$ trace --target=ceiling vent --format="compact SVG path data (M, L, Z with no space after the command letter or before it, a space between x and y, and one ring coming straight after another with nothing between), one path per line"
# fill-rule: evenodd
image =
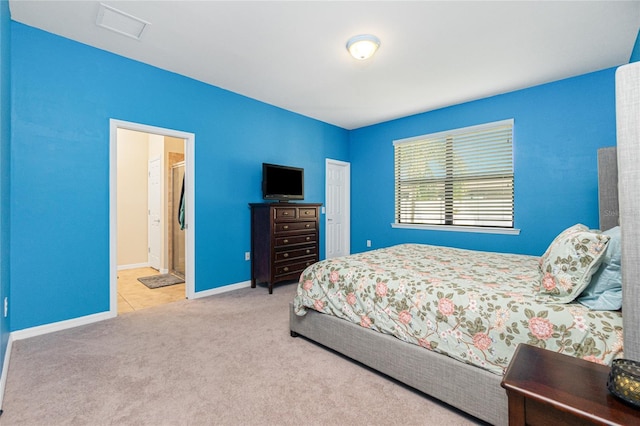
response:
M96 25L134 39L140 40L146 28L151 23L116 9L101 2L96 20Z

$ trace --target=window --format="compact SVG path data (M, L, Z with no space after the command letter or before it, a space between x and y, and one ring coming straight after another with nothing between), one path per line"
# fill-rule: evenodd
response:
M514 194L513 151L512 145L513 119L394 141L395 159L395 224L422 225L449 225L475 227L513 228Z

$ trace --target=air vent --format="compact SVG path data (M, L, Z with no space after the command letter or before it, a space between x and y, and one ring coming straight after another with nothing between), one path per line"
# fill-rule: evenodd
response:
M140 40L146 28L151 23L116 9L110 6L100 3L100 5L96 21L96 25L134 39Z

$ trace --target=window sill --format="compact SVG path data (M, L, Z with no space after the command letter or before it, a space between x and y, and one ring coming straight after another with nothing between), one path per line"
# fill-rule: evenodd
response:
M520 229L512 228L488 227L461 226L451 225L432 225L410 224L405 224L391 223L392 228L408 229L431 230L439 231L458 232L481 233L513 235L520 235Z

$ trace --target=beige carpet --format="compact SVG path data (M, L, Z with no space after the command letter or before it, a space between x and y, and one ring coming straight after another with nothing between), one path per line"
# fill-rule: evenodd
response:
M290 338L288 326L288 303L294 296L295 284L274 287L273 296L265 288L245 289L197 300L176 302L158 307L124 314L111 320L24 340L14 342L0 424L5 425L379 425L468 425L479 423L468 417L303 338Z

